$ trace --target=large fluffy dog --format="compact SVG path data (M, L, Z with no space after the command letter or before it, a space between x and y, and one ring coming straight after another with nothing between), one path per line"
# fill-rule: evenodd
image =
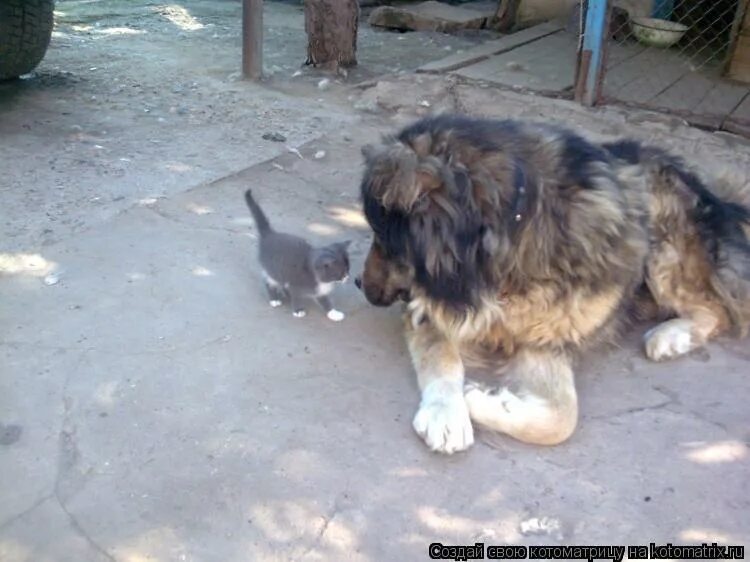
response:
M359 284L370 303L387 307L400 298L408 302L405 319L407 340L423 396L412 425L433 450L450 453L468 448L473 442L472 422L529 443L558 444L568 438L576 427L578 410L572 363L576 352L592 342L613 336L623 321L638 310L662 321L645 335L645 352L653 361L684 355L713 337L733 329L744 333L750 322L750 211L741 204L739 192L711 190L679 159L661 150L629 141L595 145L567 130L537 124L445 116L423 119L376 147L364 147L366 167L361 187L364 212L375 236ZM494 354L506 368L497 388L464 382L464 362Z

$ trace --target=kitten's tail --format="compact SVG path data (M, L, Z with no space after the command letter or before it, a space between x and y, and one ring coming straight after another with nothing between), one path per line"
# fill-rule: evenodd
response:
M272 229L268 220L263 211L254 199L251 191L249 188L245 193L245 199L256 223L259 234L263 235L271 231Z

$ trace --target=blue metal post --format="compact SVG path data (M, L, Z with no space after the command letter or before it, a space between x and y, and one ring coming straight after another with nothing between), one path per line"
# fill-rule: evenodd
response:
M603 77L606 42L607 38L606 28L608 24L608 0L589 0L585 17L585 26L582 46L580 54L580 73L576 95L577 99L587 105L594 105L599 97Z
M652 17L667 20L671 18L672 13L674 9L674 0L654 0L652 12Z

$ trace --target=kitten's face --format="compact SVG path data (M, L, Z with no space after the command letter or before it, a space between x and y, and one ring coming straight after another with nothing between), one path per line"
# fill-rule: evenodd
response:
M313 262L313 268L317 279L320 283L343 282L348 278L349 272L349 259L347 249L351 241L337 243L317 249Z

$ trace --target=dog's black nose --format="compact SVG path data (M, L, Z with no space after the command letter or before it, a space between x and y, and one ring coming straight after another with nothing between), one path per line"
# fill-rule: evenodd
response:
M359 289L361 289L362 282L361 281L361 277L357 276L354 280L354 282L355 286Z

